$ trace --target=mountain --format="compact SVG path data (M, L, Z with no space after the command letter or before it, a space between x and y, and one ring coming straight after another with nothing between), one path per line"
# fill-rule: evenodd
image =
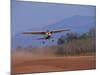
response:
M56 30L61 29L70 29L72 33L73 32L76 32L81 34L82 33L89 31L90 28L94 26L95 26L96 22L96 20L95 16L83 16L75 15L77 16L73 16L69 18L67 18L55 23L56 24L51 24L46 26L42 28L37 29L39 28L34 28L27 30L30 31L35 31L33 30L42 31L51 30L55 30L58 29ZM53 45L55 45L57 41L57 40L60 36L65 34L67 32L62 32L62 34L61 32L59 36L59 34L56 34L52 37L56 37L54 38L55 42L52 43L51 41L47 41L45 45L42 44L42 41L38 40L35 39L42 37L41 35L31 35L33 36L29 35L22 35L18 33L16 35L12 36L11 40L12 46L12 48L15 48L19 46L23 47L38 46Z
M48 25L45 27L44 28L48 30L61 29L68 29L66 28L71 29L71 31L82 33L88 31L93 25L94 27L96 23L96 19L95 16L82 16L76 15L78 16L73 16L69 18L63 20L54 24Z

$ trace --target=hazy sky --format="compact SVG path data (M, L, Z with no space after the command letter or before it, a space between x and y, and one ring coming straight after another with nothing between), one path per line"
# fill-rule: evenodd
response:
M66 18L68 18L72 16L78 15L85 16L95 16L95 6L89 6L77 5L61 4L53 4L47 3L27 2L21 2L17 1L17 2L14 0L12 0L12 8L11 12L12 12L11 16L12 20L11 24L12 26L11 25L12 29L12 34L15 35L17 33L25 31L29 29L31 29L35 27L37 28L37 27L41 28L47 25L55 23Z

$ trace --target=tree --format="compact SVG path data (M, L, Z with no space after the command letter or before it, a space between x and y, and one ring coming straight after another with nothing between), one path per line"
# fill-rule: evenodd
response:
M96 29L97 28L93 27L92 28L91 27L89 31L82 34L79 38L81 39L94 38L96 37Z
M59 46L60 45L65 43L65 39L61 38L59 38L57 42Z
M79 39L84 39L88 38L88 32L86 33L82 33L84 34L80 35Z
M95 38L96 36L96 29L97 28L93 27L89 30L88 34L90 38Z
M66 38L67 42L69 42L73 40L78 39L78 34L76 33L68 33L67 36L67 40Z
M67 33L67 34L60 37L57 42L59 46L60 45L63 44L67 42L70 42L75 39L78 39L78 34L76 33L71 32L73 33Z

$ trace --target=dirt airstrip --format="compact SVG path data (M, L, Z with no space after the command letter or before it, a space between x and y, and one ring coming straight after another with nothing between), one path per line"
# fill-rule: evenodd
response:
M96 67L96 59L95 55L83 56L74 56L58 57L53 57L55 56L51 57L47 56L48 57L34 57L31 55L26 54L26 55L19 54L17 57L17 55L13 56L12 54L12 58L11 62L12 62L11 66L12 72L11 71L12 75L13 75L25 73L30 73L45 72L60 71L69 71L78 70L82 70L95 69Z

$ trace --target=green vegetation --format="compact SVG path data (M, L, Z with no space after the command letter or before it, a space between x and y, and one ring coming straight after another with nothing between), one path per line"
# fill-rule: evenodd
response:
M96 51L96 28L94 27L92 28L87 32L79 35L79 34L72 32L60 37L58 40L58 42L57 42L59 47L58 48L56 52L57 55L79 55L90 54L94 53L95 55Z

